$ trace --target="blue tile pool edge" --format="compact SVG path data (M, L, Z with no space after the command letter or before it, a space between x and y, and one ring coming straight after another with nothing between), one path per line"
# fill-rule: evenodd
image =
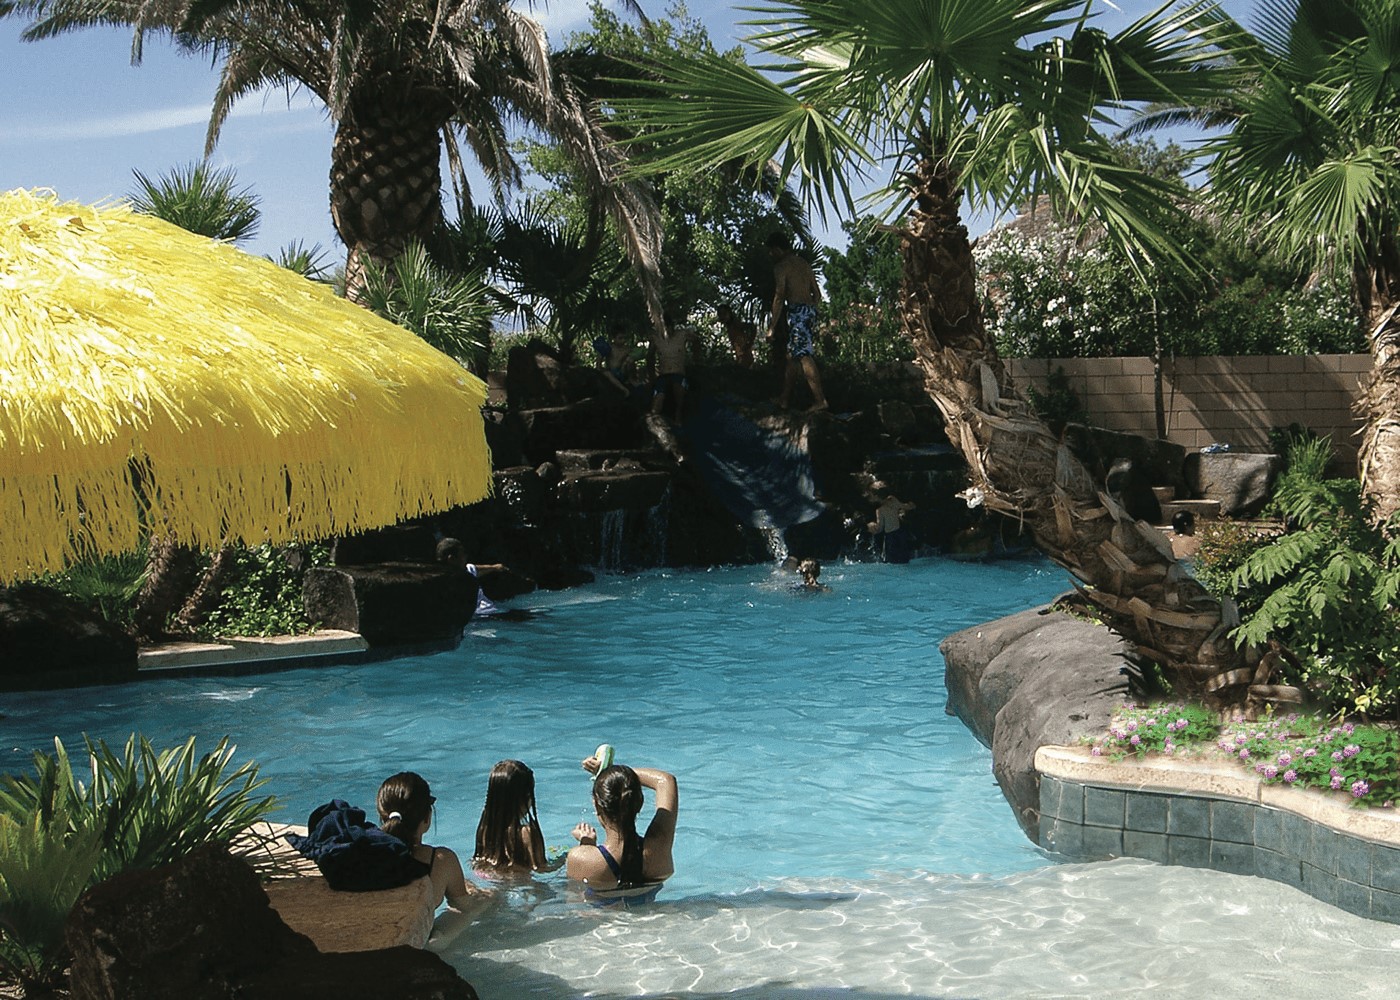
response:
M1357 809L1346 796L1266 784L1225 762L1174 759L1115 760L1093 757L1086 748L1042 747L1036 756L1041 817L1039 827L1040 847L1071 859L1088 860L1124 856L1266 878L1292 885L1321 901L1366 918L1400 925L1400 819L1395 810Z

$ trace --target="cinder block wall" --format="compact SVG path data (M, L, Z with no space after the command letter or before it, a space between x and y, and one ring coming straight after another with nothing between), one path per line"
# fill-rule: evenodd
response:
M1363 423L1353 410L1373 364L1370 355L1322 355L1314 356L1255 356L1178 358L1163 361L1163 391L1168 439L1192 451L1215 442L1226 442L1239 451L1264 451L1269 428L1296 423L1331 436L1341 465L1350 472L1356 470L1357 435ZM1044 392L1047 374L1062 366L1093 425L1153 437L1156 433L1151 359L1143 357L1076 359L1009 359L1009 373L1023 393L1030 384Z

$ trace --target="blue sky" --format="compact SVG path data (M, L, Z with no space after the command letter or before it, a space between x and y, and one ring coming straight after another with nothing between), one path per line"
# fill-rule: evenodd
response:
M154 177L202 156L210 101L218 74L206 59L181 55L164 41L148 40L141 66L130 65L130 33L123 29L92 29L36 43L22 43L18 19L0 20L0 190L42 187L55 189L63 198L91 202L122 198L134 188L133 169ZM327 197L331 128L319 106L303 95L288 96L279 91L247 98L234 109L211 160L217 166L233 166L241 183L260 196L263 216L260 232L247 249L268 254L296 239L324 245L337 260L342 252L330 222ZM722 0L692 0L689 6L721 48L737 43L745 29L737 23L747 16ZM554 40L587 24L587 0L553 0L534 9ZM1146 0L1117 0L1121 13L1107 7L1103 26L1111 29L1157 6ZM1255 0L1234 0L1226 5L1236 12L1254 7ZM642 0L648 10L660 5Z

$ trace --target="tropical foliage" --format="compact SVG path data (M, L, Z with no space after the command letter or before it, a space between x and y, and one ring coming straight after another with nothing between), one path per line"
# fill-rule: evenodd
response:
M252 763L231 767L234 748L224 738L212 752L197 757L193 737L180 747L158 751L145 739L133 735L119 753L100 741L86 743L90 779L86 785L77 778L65 746L56 738L54 754L34 753L34 775L0 775L0 959L0 970L34 989L51 987L66 963L61 928L70 908L84 889L120 872L153 867L176 860L203 843L229 843L277 806L274 798L256 794L265 783Z
M1290 453L1290 470L1276 486L1274 505L1295 529L1249 554L1232 576L1235 589L1258 588L1263 597L1235 632L1237 638L1264 648L1272 639L1289 653L1278 660L1281 674L1334 708L1377 714L1400 709L1400 616L1396 612L1400 602L1400 516L1378 526L1370 502L1355 479L1321 479L1325 464L1316 454L1331 444L1326 438L1298 443Z
M410 330L430 344L481 374L489 347L494 304L479 270L456 275L434 263L421 243L413 241L386 267L370 261L366 264L361 301L367 308Z
M1253 37L1234 49L1237 83L1226 95L1188 105L1195 114L1229 126L1212 145L1211 188L1219 213L1251 231L1260 231L1281 256L1302 261L1312 270L1348 281L1371 327L1371 349L1377 363L1366 401L1370 417L1361 445L1362 474L1377 517L1386 517L1400 506L1400 248L1396 229L1400 218L1400 6L1390 0L1299 0L1261 5Z
M781 0L757 7L753 45L768 72L717 57L665 59L657 96L622 100L616 105L663 150L647 167L657 172L713 169L724 163L777 164L780 178L794 180L817 208L851 209L851 178L879 173L894 206L902 267L899 316L931 395L971 470L970 496L1027 524L1041 547L1094 587L1093 596L1113 622L1190 685L1230 672L1238 652L1219 640L1220 607L1194 580L1170 572L1171 556L1120 510L1105 509L1092 477L1010 385L982 319L970 242L962 218L964 194L977 206L1007 208L1043 195L1055 216L1093 225L1141 276L1157 261L1188 263L1165 223L1177 210L1178 187L1130 162L1114 148L1105 131L1123 113L1154 103L1205 104L1226 82L1215 68L1237 32L1209 3L1159 9L1112 34L1099 28L1095 7L1068 0L1028 4L1013 0L923 0L873 5L859 0Z
M328 563L328 549L323 543L296 546L232 546L218 599L199 628L202 633L218 637L241 636L292 635L312 630L317 625L307 619L302 593L307 568Z
M31 41L94 26L125 25L134 30L133 55L138 61L147 35L166 35L181 49L210 56L222 69L207 134L211 149L236 102L271 86L308 90L324 105L335 127L331 173L331 218L348 249L347 284L351 298L358 299L364 262L389 263L415 238L427 243L442 217L440 164L445 149L461 199L472 201L462 150L475 156L497 196L517 183L520 171L507 141L507 121L515 120L553 139L577 165L592 198L616 223L628 256L640 274L654 318L661 316L657 288L658 222L647 188L622 176L623 157L602 131L571 82L556 72L541 24L505 0L455 0L448 2L365 3L354 0L316 4L233 0L176 0L162 4L133 0L18 0L0 5L0 12L30 19L22 35Z
M256 233L260 220L259 200L248 187L238 189L234 168L214 169L205 160L173 168L169 172L154 179L138 170L133 172L139 187L128 197L135 211L155 216L196 234L235 243L251 239Z
M897 232L871 214L841 222L848 241L845 251L828 250L825 255L823 274L827 303L823 311L822 333L828 339L822 357L836 362L864 363L911 360L912 350L900 328L899 305L899 288L902 271Z

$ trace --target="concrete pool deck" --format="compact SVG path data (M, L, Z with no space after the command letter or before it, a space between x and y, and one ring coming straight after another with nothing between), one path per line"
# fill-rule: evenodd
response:
M235 673L245 670L289 669L304 666L360 662L371 658L369 644L357 633L338 630L321 630L303 635L227 638L214 641L176 641L143 646L138 650L138 671L140 675L151 676L173 673Z
M1302 789L1266 783L1226 761L1156 757L1115 759L1093 756L1086 747L1042 746L1034 761L1040 776L1040 846L1068 857L1084 859L1125 856L1267 878L1289 884L1320 900L1357 915L1400 924L1400 814L1397 810L1356 808L1347 793Z

